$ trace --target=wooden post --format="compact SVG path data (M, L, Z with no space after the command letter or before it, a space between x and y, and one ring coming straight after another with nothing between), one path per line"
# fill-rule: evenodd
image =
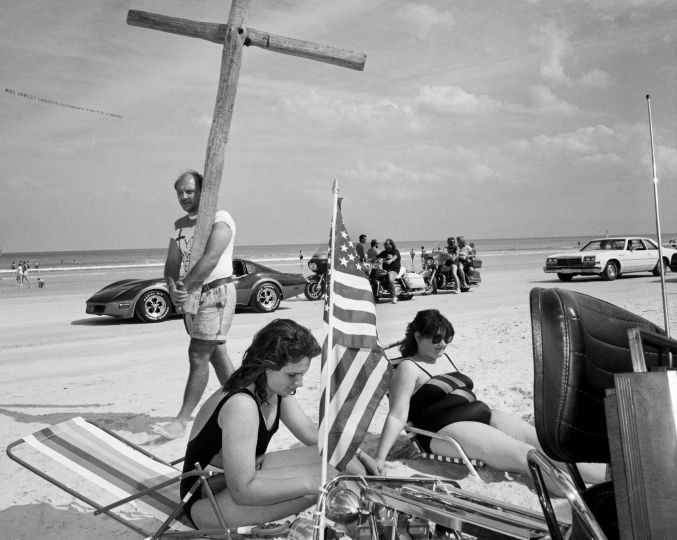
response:
M213 120L208 140L204 170L204 178L198 215L191 252L189 269L202 255L212 227L217 206L226 148L237 89L242 58L243 46L255 46L274 51L358 70L364 70L366 55L332 47L270 34L244 27L250 0L233 0L226 25L207 23L130 10L127 19L128 24L202 39L223 44L222 61ZM200 293L198 288L183 306L184 313L197 313Z

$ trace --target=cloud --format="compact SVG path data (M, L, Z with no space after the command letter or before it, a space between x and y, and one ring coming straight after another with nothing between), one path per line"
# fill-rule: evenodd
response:
M598 68L595 68L578 79L573 82L574 86L589 88L605 88L610 86L611 78L608 73Z
M500 108L500 102L492 99L485 95L477 96L469 93L457 86L432 86L426 85L420 89L418 94L415 99L416 104L419 109L435 113L454 114L475 114L491 112Z
M541 76L547 81L557 84L569 84L570 80L565 74L563 64L564 57L568 54L571 48L568 33L563 28L558 28L553 21L548 21L539 28L539 35L532 40L534 44L541 46L545 49L545 59L541 62L540 69Z
M356 168L346 171L341 176L345 179L351 181L358 181L364 185L368 185L372 188L379 188L407 185L410 187L425 185L431 183L439 183L439 177L436 173L415 171L393 163L388 161L381 161L368 165L363 162L359 162ZM389 196L397 196L398 191L405 195L406 190L399 190L389 194Z
M438 10L431 6L424 4L406 3L399 7L394 13L394 17L402 22L406 23L407 28L414 30L416 37L423 41L427 41L431 39L431 33L437 27L447 30L455 26L455 18L451 12Z
M558 98L553 93L547 86L541 85L536 85L528 88L528 93L531 97L534 105L539 111L558 114L569 115L573 113L577 110L575 106L565 101Z
M357 129L361 131L375 132L385 127L402 129L415 130L420 127L413 110L410 106L399 104L391 100L364 101L343 99L319 94L314 91L281 98L281 102L288 112L292 113L296 120L301 119L320 125L327 129Z

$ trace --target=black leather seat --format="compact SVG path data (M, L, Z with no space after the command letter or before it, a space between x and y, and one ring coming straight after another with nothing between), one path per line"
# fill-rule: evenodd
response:
M556 288L533 288L530 295L534 364L534 401L536 429L539 441L546 455L552 459L569 463L584 462L611 463L604 406L605 389L614 387L614 373L633 371L628 341L627 328L636 327L664 335L663 330L651 322L620 307L582 293ZM581 496L597 519L608 538L618 538L612 483L607 482L582 490ZM656 348L645 346L644 351L647 367L660 365L660 354ZM572 538L586 538L579 521L575 516L572 526Z

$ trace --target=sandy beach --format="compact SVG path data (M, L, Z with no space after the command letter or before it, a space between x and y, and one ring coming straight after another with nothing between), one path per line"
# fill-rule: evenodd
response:
M0 430L3 447L20 437L54 423L77 416L98 422L168 460L182 455L186 440L167 441L149 433L151 424L169 421L178 411L187 373L187 337L180 317L155 325L85 315L85 299L100 287L122 277L160 274L159 269L107 270L46 275L46 288L17 289L13 275L0 275L0 367ZM501 255L484 259L483 284L464 295L442 294L377 306L378 330L383 345L401 339L406 324L418 310L435 306L448 316L456 328L456 337L448 350L460 369L474 379L478 397L494 407L514 412L533 422L532 384L533 374L528 294L532 287L563 287L600 297L663 326L660 280L649 275L623 277L611 283L595 278L578 278L564 285L542 271L543 255ZM98 538L134 539L139 535L106 517L94 517L86 506L8 459L4 452L0 460L0 523L3 539L69 538L73 539ZM251 310L239 310L229 334L229 353L237 364L255 332L273 318L291 318L310 328L319 340L323 339L322 302L309 302L302 296L284 301L275 314L261 314ZM479 487L460 475L463 486L535 508L538 504L526 481L489 471L482 473L487 484ZM296 394L306 410L317 418L319 394L319 357L306 377L305 386ZM666 279L672 334L677 334L677 276L669 273ZM372 423L364 448L373 446L387 412L384 400ZM273 450L294 444L290 435L282 429L273 441ZM408 468L395 457L391 463L393 474ZM217 388L217 379L212 375L205 397Z

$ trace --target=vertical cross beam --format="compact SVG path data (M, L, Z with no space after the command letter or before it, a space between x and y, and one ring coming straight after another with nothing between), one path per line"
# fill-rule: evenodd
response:
M230 11L226 28L218 87L213 119L208 140L204 169L204 180L190 258L190 269L201 258L214 221L223 169L225 154L233 112L240 71L245 35L244 24L250 0L233 0ZM195 314L199 305L199 290L190 296L182 308L185 313Z

